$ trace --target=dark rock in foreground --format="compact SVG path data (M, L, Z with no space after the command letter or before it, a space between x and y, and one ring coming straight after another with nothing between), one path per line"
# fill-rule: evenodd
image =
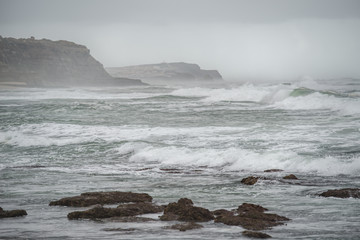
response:
M16 217L23 216L27 215L27 212L24 210L11 210L7 211L3 210L0 206L0 218L5 218Z
M253 230L264 230L278 225L282 225L284 221L287 221L291 219L275 214L263 213L268 210L258 205L244 203L243 205L239 206L237 210L237 215L233 212L229 211L217 216L214 222L220 222L229 225L241 226L246 229Z
M142 193L122 192L115 191L113 192L93 192L83 193L79 196L63 198L59 200L50 202L50 206L60 205L60 206L83 207L99 204L103 205L104 204L114 204L118 203L137 202L152 202L152 197L146 193Z
M180 224L176 224L169 227L164 227L167 229L172 229L182 231L184 231L196 229L203 228L203 226L194 222L185 222L187 223Z
M247 237L254 238L264 239L267 238L271 238L271 236L267 234L261 232L249 231L246 231L242 232L243 235Z
M164 206L158 206L151 203L135 203L133 204L126 204L120 205L116 208L105 208L101 206L97 206L91 209L84 211L78 211L72 212L68 214L68 219L72 220L73 219L98 219L105 218L120 217L133 216L142 214L163 212Z
M319 195L319 196L326 197L346 198L351 198L349 197L356 198L360 198L360 189L358 188L344 188L346 189L341 189L329 190L320 194Z
M250 176L250 177L243 178L241 181L241 183L245 184L246 185L253 185L258 181L259 177Z
M283 178L283 179L294 180L298 180L298 178L293 174L289 174L291 175L288 175L284 177Z
M193 206L193 202L189 199L185 198L181 198L177 203L171 203L166 206L164 210L164 215L160 216L160 220L165 221L175 221L173 220L185 221L204 222L209 221L214 219L214 217L212 213L207 209L199 207L195 207Z

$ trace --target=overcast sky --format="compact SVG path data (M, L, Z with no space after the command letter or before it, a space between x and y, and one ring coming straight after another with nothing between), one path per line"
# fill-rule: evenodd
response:
M143 0L0 0L0 34L4 37L24 37L47 38L53 40L68 40L85 45L90 49L93 56L107 67L112 67L151 63L181 61L199 64L202 68L219 70L225 79L232 80L238 79L245 80L267 79L292 80L307 76L317 78L360 77L360 0L354 0Z

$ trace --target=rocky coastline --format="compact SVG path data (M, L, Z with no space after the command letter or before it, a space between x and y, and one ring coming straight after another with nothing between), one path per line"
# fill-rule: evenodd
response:
M170 63L164 62L163 63L153 64L148 64L131 66L121 67L116 67L106 68L107 72L114 77L131 78L140 79L145 82L151 84L169 84L167 85L176 84L203 84L216 84L223 83L223 79L220 73L216 70L207 70L201 69L199 65L195 64L188 63L182 62L174 62Z
M102 64L90 55L90 51L87 47L71 42L62 40L58 41L53 41L46 39L37 40L33 37L26 39L4 38L0 36L0 87L64 87L99 86L113 86L146 85L138 79L120 78L113 78L106 72Z
M172 224L161 228L171 230L186 231L207 228L202 223L209 222L215 224L220 224L232 226L238 226L244 237L253 238L271 238L271 229L277 226L283 225L292 220L287 217L271 212L263 206L252 203L243 203L235 209L218 209L210 210L199 206L195 206L192 200L187 198L180 198L177 202L173 202L166 205L159 205L153 202L153 197L146 193L141 193L113 191L109 192L89 192L83 193L77 196L67 197L57 200L51 201L48 205L53 207L60 206L75 208L91 207L86 210L68 212L67 217L70 221L86 219L105 223L109 222L126 223L137 223L154 221L168 222ZM354 188L347 188L343 189L336 189L317 194L316 197L353 198L360 198L360 189ZM241 183L245 185L256 185L259 180L263 181L284 180L291 182L300 180L295 175L291 174L284 177L252 176L243 179ZM19 217L28 215L25 210L16 210L6 211L0 208L0 218ZM135 231L136 229L123 228L104 228L103 231L119 231L125 233ZM265 173L283 172L281 170L266 170ZM146 214L157 214L158 218L146 217ZM104 205L113 205L120 204L115 207L107 207Z

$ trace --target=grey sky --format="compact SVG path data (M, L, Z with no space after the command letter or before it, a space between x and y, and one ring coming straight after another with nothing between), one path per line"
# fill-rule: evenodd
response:
M53 40L64 39L86 45L91 51L92 55L106 66L121 66L137 64L178 61L198 63L204 68L216 68L228 79L251 79L264 78L286 80L308 75L318 78L349 77L360 77L360 1L356 0L186 0L78 0L74 1L66 0L0 0L0 35L7 37L25 37L48 38Z

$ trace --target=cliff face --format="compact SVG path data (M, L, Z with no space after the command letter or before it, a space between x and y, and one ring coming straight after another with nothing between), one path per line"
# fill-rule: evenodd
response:
M114 79L104 70L103 66L90 55L90 51L84 46L66 41L35 40L34 38L24 39L4 38L0 37L0 85L16 85L34 87L52 87L75 86L104 86L121 85L122 79ZM142 81L134 81L135 84L140 84Z
M105 68L112 76L117 77L139 78L146 82L162 81L163 82L169 83L173 81L182 81L203 83L210 82L222 81L222 77L218 71L214 70L204 70L200 68L197 64L191 64L180 62L176 63L168 63L152 64L132 66L125 67Z

